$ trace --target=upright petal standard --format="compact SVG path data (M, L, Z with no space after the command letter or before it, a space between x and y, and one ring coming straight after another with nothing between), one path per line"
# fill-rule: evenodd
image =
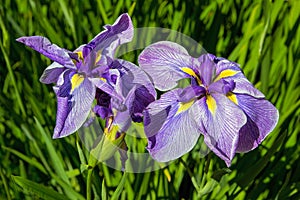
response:
M232 160L236 152L247 152L257 147L274 128L277 123L279 115L277 110L270 102L265 99L264 95L251 84L245 77L238 64L223 58L219 58L209 54L202 55L198 58L191 57L183 47L175 43L167 41L162 41L146 47L139 57L139 64L153 79L156 88L163 91L171 90L162 95L160 99L150 103L144 113L144 124L145 132L148 138L148 145L147 149L154 158L159 161L164 162L176 159L189 151L194 147L200 134L203 134L205 143L215 154L225 161L226 165L230 166ZM180 88L169 90L176 86L178 81L185 78L190 78L190 86L182 89Z

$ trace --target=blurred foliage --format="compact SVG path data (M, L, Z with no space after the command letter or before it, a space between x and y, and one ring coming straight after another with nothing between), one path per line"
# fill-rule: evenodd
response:
M278 109L280 113L280 119L276 128L257 149L246 154L237 154L229 171L222 160L212 154L200 159L199 152L200 144L192 151L163 169L149 173L133 174L116 171L100 163L94 170L92 184L92 196L96 199L116 198L123 199L191 199L195 198L208 199L300 199L299 147L300 111L300 86L299 82L300 68L300 21L300 0L253 0L220 0L212 1L204 0L172 1L160 0L156 1L106 0L83 1L79 0L2 0L0 4L0 84L1 88L0 103L0 199L29 199L33 198L56 199L85 199L87 172L81 169L88 155L79 140L77 134L58 140L52 140L52 133L55 123L56 99L50 85L43 85L38 80L46 66L50 64L50 60L16 42L16 38L26 35L42 35L47 37L54 43L68 49L74 49L82 43L86 43L102 30L103 25L113 23L121 13L129 12L135 27L164 27L181 32L195 39L209 52L232 60L240 64L249 80L255 84Z

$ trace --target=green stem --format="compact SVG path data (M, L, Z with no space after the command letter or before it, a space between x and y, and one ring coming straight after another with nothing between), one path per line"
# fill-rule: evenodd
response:
M179 158L180 162L181 163L183 164L188 173L191 178L192 183L195 188L198 192L199 194L200 188L194 175L193 174L193 173L189 168L188 166L182 158Z
M6 179L4 176L3 172L2 174L2 169L0 169L0 176L2 180L4 187L7 197L8 200L11 200L11 198L8 186Z
M207 160L206 158L204 165L205 164L204 168L203 169L201 182L199 187L201 191L205 185L207 181L207 176L209 169L211 159L211 155L213 154L209 153L207 156Z
M180 156L179 160L181 164L182 163L186 169L188 173L191 178L194 176L192 172L189 168L188 166L182 158Z
M86 198L87 200L91 200L91 195L92 183L92 179L93 169L95 168L91 167L88 169L87 179L86 192Z

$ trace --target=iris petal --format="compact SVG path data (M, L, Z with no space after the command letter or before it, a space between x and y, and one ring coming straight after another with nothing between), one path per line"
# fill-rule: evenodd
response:
M27 46L35 50L54 61L68 68L72 69L76 69L76 68L72 60L67 53L70 52L66 50L61 48L56 45L51 43L47 38L40 36L31 36L29 37L21 37L17 39L17 41L23 43Z
M207 86L211 83L214 76L215 76L216 66L210 54L204 54L197 59L199 63L198 65L199 65L198 69L200 72L201 77L203 84Z
M57 83L59 76L63 73L66 68L60 64L56 62L54 62L46 68L43 73L41 77L40 78L40 82L47 84L53 83Z
M155 87L162 91L165 91L173 88L177 85L177 81L181 79L191 77L192 75L185 72L187 68L191 68L192 64L192 57L188 55L188 52L181 46L175 43L167 41L161 41L163 42L158 42L151 45L144 49L144 50L139 56L139 63L142 69L146 71L153 79Z
M224 80L226 81L230 83L230 82L234 82L235 86L233 91L234 93L243 94L248 94L254 97L259 98L264 98L265 96L249 82L245 76L237 63L222 58L218 58L219 60L216 65L216 76L213 84L216 83L220 82ZM219 80L222 79L224 79L223 80Z
M67 84L71 85L71 81L69 80L64 81L63 85L53 87L56 93L58 102L57 113L56 126L54 132L53 138L59 138L67 136L73 133L79 129L83 124L87 118L92 107L92 103L95 97L95 93L96 89L94 85L86 78L72 91L69 95L61 96L59 95L59 91L60 87L62 87ZM69 86L65 88L70 88Z
M156 92L152 82L146 73L140 68L134 64L130 62L123 60L118 59L114 62L115 64L120 66L119 69L118 69L120 73L119 78L116 82L116 86L115 90L119 93L126 97L128 93L133 87L137 86L137 88L144 86L153 97L156 98Z
M105 79L99 78L89 78L90 81L98 88L102 90L106 93L119 100L122 101L124 100L124 97L117 93L115 90L114 86L113 86L106 81Z
M229 80L227 81L234 80L235 84L235 87L233 91L232 91L233 93L242 94L247 94L254 97L259 98L263 98L265 97L264 94L254 87L251 82L248 81L245 77L243 78L230 78L232 77L226 79Z
M236 99L237 97L239 103L239 107L246 113L248 119L246 124L241 129L239 133L240 137L238 142L237 151L242 152L246 152L251 150L257 147L274 128L278 121L279 116L278 111L270 102L264 99L258 99L248 95L236 94Z
M199 114L196 115L198 124L201 124L201 130L204 136L204 140L207 146L218 156L226 162L227 166L230 166L232 160L235 154L236 149L239 136L239 131L241 127L245 124L247 119L246 116L242 110L224 95L214 93L208 98L213 98L214 106L214 112L211 112L207 103L207 98L205 97L196 102L197 106L194 107L194 112ZM212 101L211 99L208 101Z
M114 55L116 48L120 45L131 41L133 37L133 27L132 22L128 14L124 14L120 15L113 25L108 25L104 26L105 30L100 33L85 46L83 51L84 55L83 54L84 58L88 56L90 51L94 51L97 52L102 49L104 55L106 55L112 58L114 57Z
M214 55L210 54L211 56L214 60L216 64L216 75L222 74L221 73L221 72L226 70L237 71L237 72L240 71L241 73L241 69L239 65L239 64L236 63L221 57L215 57Z
M187 109L181 111L183 112L178 113L179 105L178 99L181 92L182 94L182 89L176 89L162 95L160 99L150 104L145 112L145 132L149 140L147 149L153 158L160 162L165 162L176 159L188 152L193 148L197 141L200 135L199 128L198 124L194 120L194 104Z

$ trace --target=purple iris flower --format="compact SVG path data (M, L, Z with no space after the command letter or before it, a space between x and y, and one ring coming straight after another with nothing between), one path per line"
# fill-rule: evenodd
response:
M186 49L175 43L167 41L162 41L146 47L139 57L139 64L153 79L155 87L162 91L171 90L161 95L159 100L150 103L144 113L144 124L145 132L148 138L148 150L154 159L165 162L176 159L191 150L195 145L201 133L204 135L204 140L207 146L229 166L236 152L247 152L257 147L274 128L277 123L279 115L277 110L270 102L266 100L264 95L251 84L245 77L238 64L223 58L219 58L209 54L202 55L198 58L194 58L189 55ZM172 89L177 85L177 81L185 78L189 78L191 83L188 87Z
M53 88L58 100L56 123L53 138L59 138L67 136L78 130L81 127L88 117L95 99L97 99L97 104L94 111L104 118L109 117L112 113L109 101L113 99L121 105L126 100L128 92L132 87L125 90L122 85L124 79L122 77L129 74L138 73L138 67L128 62L122 60L114 59L114 55L116 48L120 45L131 41L133 37L133 28L131 20L128 14L122 14L113 25L108 25L104 26L105 30L100 33L93 39L88 44L82 45L73 52L59 47L51 43L47 38L40 36L21 37L16 40L23 43L54 61L51 65L46 68L40 79L41 82L47 84L53 83L57 84ZM151 83L148 77L144 82L138 82L140 86L146 87L148 90L147 96L151 94L154 101L155 89L151 90L148 82ZM129 113L133 115L137 112L133 111ZM131 82L132 86L136 82ZM142 85L146 82L147 86ZM121 74L120 72L126 70Z

